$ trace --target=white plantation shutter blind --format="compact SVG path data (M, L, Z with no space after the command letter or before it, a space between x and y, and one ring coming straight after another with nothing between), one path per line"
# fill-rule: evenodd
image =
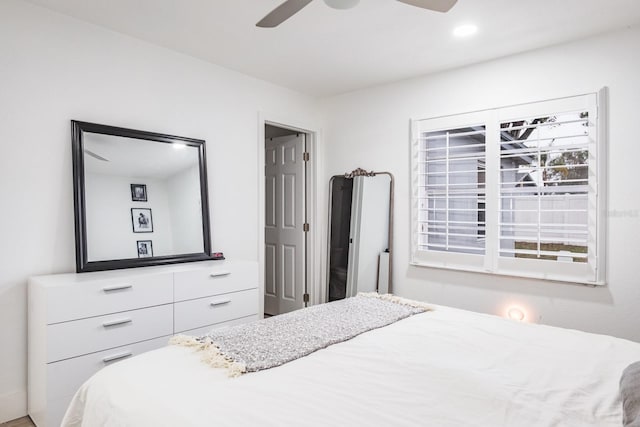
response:
M412 264L602 285L604 279L604 227L602 215L604 208L604 127L597 94L591 94L445 117L413 121L412 151L413 233Z
M486 172L479 167L485 163L485 128L481 125L441 131L424 132L419 138L418 174L421 178L418 184L419 236L419 247L427 250L456 252L476 254L484 254L485 250L484 240L478 240L478 232L484 229L484 202L485 198L484 179L480 183L477 176Z

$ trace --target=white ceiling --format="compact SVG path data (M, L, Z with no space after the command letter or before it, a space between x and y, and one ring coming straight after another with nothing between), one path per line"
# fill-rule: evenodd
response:
M439 71L568 41L640 23L640 0L462 0L447 14L426 11L392 0L363 0L352 10L335 10L316 0L279 27L272 29L257 28L254 24L283 0L25 0L71 16L221 65L225 67L311 95L326 96ZM455 25L473 21L479 28L478 35L469 39L455 39L451 33Z
M199 153L196 147L181 145L179 149L173 144L87 132L83 133L83 146L85 150L85 172L90 173L128 177L167 179L173 175L197 166L199 161ZM87 151L106 159L106 161L99 160L91 155L87 155Z

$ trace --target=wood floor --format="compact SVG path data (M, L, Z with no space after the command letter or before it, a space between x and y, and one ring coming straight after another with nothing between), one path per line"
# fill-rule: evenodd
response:
M35 426L29 417L24 417L19 419L18 419L6 422L7 423L0 423L0 427L35 427Z

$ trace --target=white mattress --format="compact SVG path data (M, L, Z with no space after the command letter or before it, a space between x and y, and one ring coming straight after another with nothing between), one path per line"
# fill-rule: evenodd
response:
M262 426L499 426L622 426L622 417L618 389L619 377L626 366L640 359L640 344L616 338L545 326L527 324L436 305L434 310L364 334L279 367L228 379L224 370L212 368L200 362L199 355L187 348L172 346L144 354L103 369L82 386L74 398L63 423L64 427L81 426Z

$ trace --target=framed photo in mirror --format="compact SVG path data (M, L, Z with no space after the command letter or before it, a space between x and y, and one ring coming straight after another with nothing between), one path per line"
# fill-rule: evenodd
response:
M145 184L130 184L132 201L139 202L147 202L147 189Z
M131 214L133 229L133 233L149 233L153 232L152 210L149 208L131 208Z
M138 258L148 258L153 257L153 252L152 241L150 240L140 240L138 241L137 242L137 248Z

